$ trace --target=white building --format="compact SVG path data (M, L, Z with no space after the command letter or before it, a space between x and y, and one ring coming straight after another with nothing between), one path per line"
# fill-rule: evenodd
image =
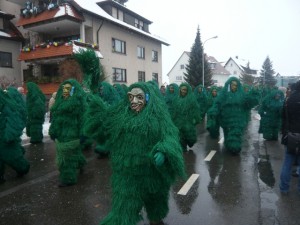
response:
M185 82L184 77L185 77L186 69L186 65L188 65L190 56L190 52L184 51L167 75L169 78L169 83L175 83L179 85L183 82ZM214 81L214 85L223 86L228 78L230 74L213 56L209 56L205 55L206 59L210 66L212 73L212 80Z

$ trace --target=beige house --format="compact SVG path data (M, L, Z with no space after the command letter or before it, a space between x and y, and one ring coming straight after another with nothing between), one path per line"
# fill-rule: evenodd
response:
M24 77L32 75L35 77L45 77L51 79L58 76L58 68L60 63L67 58L71 57L78 47L85 48L91 48L95 50L101 59L100 61L105 71L108 83L123 83L127 85L137 81L143 81L156 80L161 86L162 82L162 44L168 46L169 44L162 39L150 33L149 28L152 22L127 8L124 4L127 1L99 0L57 0L47 4L40 0L31 1L29 5L23 3L27 1L17 0L8 0L11 4L15 4L20 13L16 15L17 19L16 24L23 31L26 42L18 58L21 61L26 63L27 68L23 70Z

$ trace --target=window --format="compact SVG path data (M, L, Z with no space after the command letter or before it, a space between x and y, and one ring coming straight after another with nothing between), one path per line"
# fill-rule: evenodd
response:
M209 66L210 64L210 69L216 69L216 63L210 63Z
M0 18L0 30L3 30L4 28L4 19L2 18Z
M157 82L158 84L158 73L152 73L152 80Z
M114 18L118 18L118 12L117 8L113 7L112 8L112 15Z
M184 65L182 65L184 64L180 65L180 69L184 69Z
M137 49L137 57L143 59L145 59L145 48L143 47L138 46Z
M158 52L153 50L152 51L152 61L154 62L158 62Z
M113 38L112 41L112 47L113 51L119 53L126 54L126 42L116 39Z
M182 80L182 76L176 76L176 80L180 80L181 81Z
M113 81L116 82L126 82L127 80L126 69L117 68L113 68Z
M144 29L144 25L143 21L139 21L139 29L143 30Z
M122 21L124 21L124 16L123 11L120 11L119 9L118 14L118 19Z
M12 53L4 52L0 52L0 67L8 67L12 68Z
M138 81L141 82L145 82L145 72L143 71L138 71Z
M112 7L112 11L111 14L112 12L112 17L113 17L122 21L123 21L124 17L123 11L120 10L114 7Z
M139 29L144 30L144 22L139 20L135 18L134 26Z

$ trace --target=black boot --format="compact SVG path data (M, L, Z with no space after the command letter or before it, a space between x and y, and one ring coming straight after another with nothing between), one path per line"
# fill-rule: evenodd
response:
M6 181L3 175L1 175L0 178L0 184L2 184L6 182Z

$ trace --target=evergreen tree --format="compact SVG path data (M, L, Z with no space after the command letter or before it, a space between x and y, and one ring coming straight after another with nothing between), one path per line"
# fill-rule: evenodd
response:
M269 56L268 55L264 62L262 66L262 68L260 72L259 83L262 86L271 88L275 86L277 82L274 76L275 72L273 69L273 66L271 61L270 60Z
M245 73L247 72L242 72L241 76L239 77L241 82L243 85L246 84L252 86L254 84L255 78L255 77L250 74Z
M189 61L187 66L186 64L186 73L184 73L185 77L185 81L190 84L192 88L194 88L198 85L203 83L202 80L202 72L203 64L202 66L203 47L201 41L200 34L200 30L198 26L195 41L191 49L191 51ZM204 86L206 87L212 85L212 73L210 69L210 67L206 59L204 59L204 67L205 65L204 78L205 83Z

